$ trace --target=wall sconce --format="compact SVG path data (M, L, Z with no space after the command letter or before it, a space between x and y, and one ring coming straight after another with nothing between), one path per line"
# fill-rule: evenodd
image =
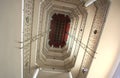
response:
M88 72L88 69L84 67L85 68L82 68L83 75L85 72Z

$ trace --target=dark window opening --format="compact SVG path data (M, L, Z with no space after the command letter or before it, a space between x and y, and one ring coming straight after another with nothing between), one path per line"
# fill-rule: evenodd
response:
M54 47L57 48L61 47L61 48L65 46L66 45L67 37L68 39L68 34L70 26L70 19L68 15L60 14L54 14L52 17L51 23L50 26L51 32L50 30L49 37L49 45Z

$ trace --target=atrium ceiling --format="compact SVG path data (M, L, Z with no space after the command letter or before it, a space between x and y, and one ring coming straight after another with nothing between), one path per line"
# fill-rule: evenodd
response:
M95 57L93 56L96 54L96 50L98 43L99 39L103 29L109 3L109 1L107 0L98 0L94 3L88 7L84 6L85 1L75 0L29 0L25 0L24 5L24 37L23 35L24 41L23 43L24 47L24 77L27 78L32 70L32 67L36 67L41 69L42 70L50 71L71 72L73 76L73 78L85 78L87 75L91 65L92 61Z

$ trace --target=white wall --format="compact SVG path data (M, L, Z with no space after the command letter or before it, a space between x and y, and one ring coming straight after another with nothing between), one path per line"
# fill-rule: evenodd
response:
M20 45L16 42L19 41L20 41L21 24L21 8L22 0L0 0L0 78L20 78L21 72L21 59L20 50L15 47L17 47Z
M88 75L87 78L112 78L112 76L116 68L118 60L116 62L116 60L118 57L120 53L119 54L120 50L120 9L119 11L120 7L120 0L112 0L111 3L109 10L107 19L105 25L104 30L103 28L103 32L101 36L101 37L97 50L98 54L95 55L96 59L94 59L94 60L91 67Z

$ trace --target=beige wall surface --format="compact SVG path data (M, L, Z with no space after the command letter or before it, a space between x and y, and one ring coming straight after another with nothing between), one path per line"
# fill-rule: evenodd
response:
M20 49L16 48L19 46L21 46L16 42L19 41L20 41L21 25L21 14L22 0L0 0L0 78L21 78L21 56Z
M95 55L96 59L94 59L90 70L88 75L87 78L112 78L114 72L119 61L119 58L117 61L117 59L120 54L120 0L111 0L111 2L108 13L104 29L103 30L100 40L97 50L97 53L99 53Z

